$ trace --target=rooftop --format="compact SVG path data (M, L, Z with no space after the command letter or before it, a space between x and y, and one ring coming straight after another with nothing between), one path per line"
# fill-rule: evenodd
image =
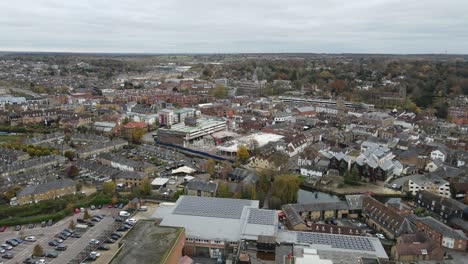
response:
M153 221L149 221L139 220L136 224L123 239L123 244L122 248L110 264L128 264L151 263L165 263L165 256L172 248L177 241L184 228L178 228L155 225Z

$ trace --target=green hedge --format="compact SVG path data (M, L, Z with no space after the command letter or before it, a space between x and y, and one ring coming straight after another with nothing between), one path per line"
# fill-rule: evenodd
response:
M67 210L65 209L63 210L53 214L43 214L34 216L26 217L17 217L8 219L0 220L0 226L9 226L22 225L32 223L39 223L45 221L52 220L55 222L62 219L71 213Z

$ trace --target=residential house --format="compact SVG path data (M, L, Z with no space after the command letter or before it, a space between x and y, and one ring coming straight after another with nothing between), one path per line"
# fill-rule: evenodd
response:
M75 184L72 180L68 179L54 181L36 185L29 185L17 192L16 197L17 203L20 205L35 203L46 200L50 200L54 199L59 198L66 195L75 194L76 190Z
M415 197L416 202L419 206L424 208L436 214L441 218L444 223L447 223L448 220L456 218L463 219L468 219L468 205L462 203L456 200L449 198L443 197L439 195L429 191L424 190L417 193Z
M450 198L451 196L450 183L447 181L433 174L429 173L430 174L421 174L410 176L407 181L403 185L402 191L410 192L412 195L416 195L420 191L425 190L436 194L443 197Z
M125 188L126 187L134 187L139 186L141 185L143 180L149 177L146 173L138 171L122 171L114 176L116 184L123 184Z
M436 241L444 247L452 249L461 251L465 251L467 248L468 237L464 233L462 230L457 230L450 227L433 218L429 216L425 217L417 218L416 223L417 229L427 234L432 240Z
M393 246L391 250L392 256L395 260L400 261L406 263L422 261L439 261L443 260L444 256L444 251L442 247L436 242L431 239L423 232L419 232L412 234L404 234L397 238L397 242L395 246Z
M414 233L415 228L411 222L407 219L396 212L389 207L381 203L373 198L368 196L363 198L362 205L362 212L365 218L367 224L376 230L385 233L386 236L391 239L395 239L399 236L403 234Z
M186 186L185 185L184 191L186 195L194 196L215 197L217 192L218 184L212 181L207 181L193 179L193 180L189 181Z

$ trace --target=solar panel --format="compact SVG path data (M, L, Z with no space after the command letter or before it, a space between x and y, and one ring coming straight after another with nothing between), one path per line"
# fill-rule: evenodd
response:
M183 196L182 199L174 210L172 214L185 215L198 216L220 218L240 219L244 207L252 205L252 201L248 200L233 199L229 199L206 197L187 196Z
M276 216L276 215L275 211L271 210L259 209L250 209L250 213L248 218L248 222L249 224L270 225L274 225L274 220Z
M370 251L375 251L375 249L371 242L367 238L359 237L341 236L329 234L316 233L312 233L298 232L297 235L297 239L299 243L317 244L321 244L328 245L334 248L349 249L353 250Z

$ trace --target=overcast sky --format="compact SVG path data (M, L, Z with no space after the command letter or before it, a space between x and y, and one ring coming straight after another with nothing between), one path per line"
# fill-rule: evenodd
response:
M468 0L259 0L70 0L2 0L0 4L0 50L19 51L125 52L138 53L195 53L252 52L377 53L468 53Z

